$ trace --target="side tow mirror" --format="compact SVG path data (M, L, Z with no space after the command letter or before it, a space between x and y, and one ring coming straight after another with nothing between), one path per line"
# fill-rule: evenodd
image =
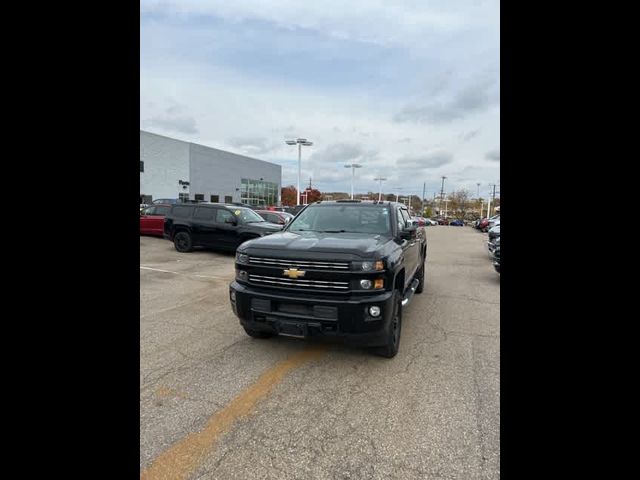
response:
M404 240L410 240L416 238L417 230L416 226L410 226L403 229L400 233L400 238Z

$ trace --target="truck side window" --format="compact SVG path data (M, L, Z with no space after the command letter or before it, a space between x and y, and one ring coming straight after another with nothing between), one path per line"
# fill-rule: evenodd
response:
M405 223L405 226L411 226L412 224L410 217L407 210L405 208L401 208L400 210Z
M401 208L397 208L397 214L398 230L399 232L405 229L406 227L406 222L401 212Z
M234 219L234 215L229 211L225 209L217 209L216 222L219 223L225 223L226 218L227 219Z

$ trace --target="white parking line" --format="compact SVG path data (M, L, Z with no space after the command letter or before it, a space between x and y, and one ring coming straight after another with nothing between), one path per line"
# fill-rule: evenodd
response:
M179 275L187 276L191 276L203 278L217 279L218 280L223 279L223 277L209 276L204 275L192 274L185 273L166 270L143 266L141 264L140 269L160 272L165 273L169 273Z

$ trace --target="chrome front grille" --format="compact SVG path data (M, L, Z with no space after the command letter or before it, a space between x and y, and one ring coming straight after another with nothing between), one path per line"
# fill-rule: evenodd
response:
M350 266L349 262L338 262L318 261L298 260L278 259L258 257L249 257L249 263L253 265L271 267L302 268L324 270L333 270L348 271Z
M349 290L349 281L331 281L315 280L293 279L278 277L249 274L249 282L259 284L274 286L285 286L298 288L344 290Z

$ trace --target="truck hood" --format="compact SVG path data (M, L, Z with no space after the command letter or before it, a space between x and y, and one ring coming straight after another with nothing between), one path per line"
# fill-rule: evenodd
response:
M390 240L389 236L355 233L337 233L303 232L298 233L286 232L280 232L264 237L255 239L246 243L242 251L251 254L272 254L275 249L281 251L276 255L281 258L293 258L304 252L317 253L337 254L342 257L346 254L360 258L373 258L373 253Z

